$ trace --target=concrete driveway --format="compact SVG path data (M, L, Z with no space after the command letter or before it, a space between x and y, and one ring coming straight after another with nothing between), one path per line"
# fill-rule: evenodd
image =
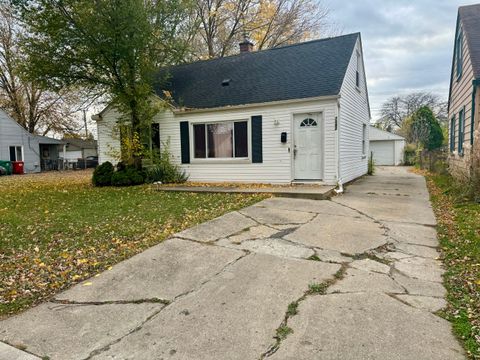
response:
M346 193L327 201L273 198L182 232L170 239L59 295L49 302L0 323L0 360L33 359L44 356L53 359L223 359L343 359L400 359L433 360L464 359L463 351L452 334L450 324L434 313L445 306L441 264L438 260L435 220L429 203L425 180L403 168L379 168L375 176L363 178L348 187ZM30 353L17 350L7 344L14 345Z

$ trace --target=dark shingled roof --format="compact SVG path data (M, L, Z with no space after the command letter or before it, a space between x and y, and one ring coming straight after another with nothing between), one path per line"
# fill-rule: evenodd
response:
M190 108L209 108L315 97L323 96L338 95L357 40L361 34L356 33L337 37L317 40L288 46L216 59L196 62L169 68L167 81L157 88L157 93L163 97L162 90L166 89L170 91L176 103L180 106ZM226 81L229 86L222 86Z
M459 9L459 16L462 22L463 26L463 30L466 37L469 49L474 75L476 79L480 78L480 4L475 4L477 5L461 6Z

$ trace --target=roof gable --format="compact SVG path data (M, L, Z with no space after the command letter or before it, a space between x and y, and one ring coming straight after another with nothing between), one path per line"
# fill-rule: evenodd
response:
M370 126L369 136L369 140L371 141L380 140L405 140L405 138L396 134L386 131L377 128L373 126Z
M475 78L480 78L480 3L475 5L463 6L459 8L459 18L462 23L463 27L463 33L465 34L469 50L472 65Z
M163 97L162 90L166 89L170 91L175 101L179 106L198 109L240 105L326 96L338 95L359 34L355 33L338 37L323 39L261 51L241 54L223 58L196 62L168 68L168 80L156 88L157 93Z

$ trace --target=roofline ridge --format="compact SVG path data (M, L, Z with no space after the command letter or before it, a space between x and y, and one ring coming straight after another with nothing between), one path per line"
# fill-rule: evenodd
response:
M475 4L463 5L459 6L459 9L471 7L480 7L480 3Z
M259 53L263 53L269 51L279 50L292 47L305 45L307 44L326 41L335 39L339 39L344 37L357 36L361 36L361 32L356 32L334 36L310 40L302 42L276 47L265 49L255 51L246 53L239 53L227 56L208 59L198 60L191 62L174 65L166 67L166 69L174 68L179 67L186 66L198 63L204 63L214 61L220 61L224 59L227 59L236 57L251 56Z

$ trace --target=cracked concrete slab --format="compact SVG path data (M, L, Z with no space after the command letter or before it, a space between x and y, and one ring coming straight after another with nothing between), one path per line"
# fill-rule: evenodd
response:
M385 177L378 180L374 179L364 179L367 181L360 181L355 183L355 186L348 189L352 194L364 194L380 196L388 196L417 198L421 198L425 200L429 200L429 194L423 178L412 179L406 178L391 180Z
M12 346L0 341L0 359L3 360L40 360L42 359L38 357L21 350L18 349Z
M396 297L412 306L416 308L423 309L432 312L436 312L446 307L447 303L443 298L439 298L422 296L406 295L395 295Z
M294 211L308 212L324 214L335 214L339 216L358 217L361 215L356 211L335 203L331 201L323 200L294 199L293 199L273 197L262 201L253 206L272 208L289 210Z
M405 198L393 196L380 196L365 194L353 194L348 192L343 195L338 197L332 198L332 201L354 208L371 217L379 221L397 221L421 224L435 226L436 222L431 206L427 201L416 198Z
M266 255L252 254L240 260L197 292L186 296L173 303L139 330L110 347L108 351L98 355L93 359L177 359L257 359L273 340L276 328L280 325L288 305L292 300L300 297L311 282L321 282L332 276L341 266L312 261L285 259Z
M29 311L3 321L0 328L0 340L24 346L26 350L41 356L47 356L51 360L78 360L87 358L94 349L99 349L124 336L144 323L147 319L161 310L165 305L156 303L132 304L82 305L67 305L52 303L44 303Z
M463 360L464 356L461 348L451 332L450 325L447 321L427 312L407 306L387 295L375 293L364 294L337 294L309 297L299 305L299 314L290 319L289 325L294 331L282 342L278 351L271 356L271 360L309 360L313 359L332 360L356 360L360 359L379 360L405 360L409 359L422 360L440 359L445 360Z
M384 274L361 270L351 268L346 271L344 278L338 281L333 285L328 288L327 293L343 293L366 292L402 293L406 292L401 286L388 276Z
M415 245L404 243L400 243L395 245L395 248L400 251L408 254L420 257L428 258L433 259L438 259L440 255L438 251L434 248L429 247L420 245Z
M247 240L251 240L262 239L267 238L279 232L279 230L263 225L257 225L259 226L254 226L247 229L237 234L231 236L227 238L228 242L234 244L238 244L242 242ZM221 239L219 241L223 241L226 239Z
M398 260L411 257L414 255L407 254L402 252L393 251L389 251L387 252L374 252L375 256L379 257L379 258L387 260L387 261Z
M393 279L405 288L409 294L413 295L417 295L437 297L444 297L446 293L445 289L441 283L427 281L419 279L411 278L395 271L394 271L392 275Z
M267 208L256 206L251 206L239 211L243 214L251 218L253 218L260 223L265 224L274 225L297 224L303 224L308 222L316 215L311 213L298 211L294 211L274 208Z
M441 266L441 262L434 260L425 258L417 257L412 257L399 260L393 263L394 268L405 275L409 277L432 282L437 282L441 283L443 280L442 276L444 272Z
M56 299L78 302L130 301L142 299L157 299L172 300L179 295L195 288L219 272L228 264L245 255L245 252L204 245L185 240L175 239L170 239L114 266L110 271L103 272L98 276L87 280L88 287L82 283L56 296Z
M286 258L299 258L306 259L315 254L314 250L301 246L293 244L290 242L277 238L265 238L267 239L248 240L238 244L233 243L226 239L219 240L216 244L235 249L240 249L247 250L252 252L273 255Z
M350 262L350 267L357 269L371 272L375 272L379 273L388 274L390 270L390 266L368 258L360 260L356 260L351 263Z
M212 220L201 224L200 224L174 235L174 237L177 237L189 239L201 242L212 242L221 238L224 238L240 232L250 227L258 225L255 221L244 216L238 212L231 212Z
M435 228L431 226L425 226L414 224L395 222L385 222L385 226L389 229L389 236L400 242L433 247L437 247L438 245L437 234Z
M354 260L350 257L343 255L339 252L334 250L329 250L315 249L315 253L318 258L322 261L326 262L343 263L348 263Z
M385 244L388 240L384 235L384 229L378 224L365 217L361 218L349 218L347 222L343 216L327 215L321 214L309 223L299 227L296 231L286 236L285 239L311 246L329 250L333 250L348 254L361 254L368 250L373 249Z

